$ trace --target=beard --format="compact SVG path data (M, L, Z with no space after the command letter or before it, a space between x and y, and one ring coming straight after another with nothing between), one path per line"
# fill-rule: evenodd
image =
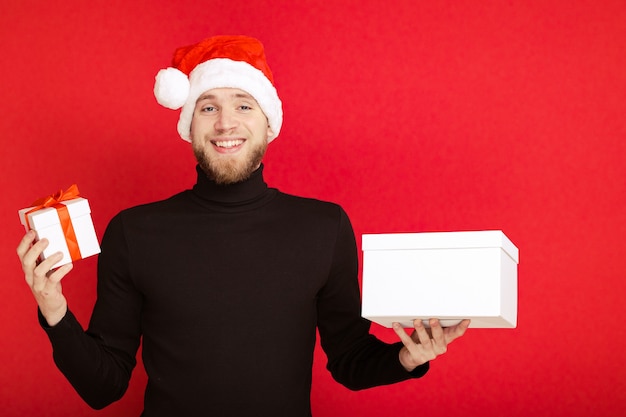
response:
M220 185L232 184L247 180L260 165L267 149L268 144L266 140L254 147L245 159L235 158L211 158L205 152L203 147L197 145L194 140L192 144L194 154L199 165L206 175L216 183Z

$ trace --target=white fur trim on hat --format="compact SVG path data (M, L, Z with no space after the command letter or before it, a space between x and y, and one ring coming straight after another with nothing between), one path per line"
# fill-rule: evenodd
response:
M253 96L263 111L274 134L267 139L269 143L278 136L282 125L282 105L275 88L262 72L244 61L235 61L225 58L216 58L204 62L196 66L189 76L190 87L188 97L182 108L177 128L179 135L185 140L190 142L190 128L197 99L206 91L217 88L238 88Z
M162 69L158 72L155 78L154 94L158 103L167 108L174 110L181 108L184 105L188 98L190 89L190 84L187 76L178 69L169 67L171 68Z

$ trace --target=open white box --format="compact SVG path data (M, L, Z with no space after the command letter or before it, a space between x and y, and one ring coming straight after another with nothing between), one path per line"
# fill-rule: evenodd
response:
M363 234L362 239L363 261L362 316L385 327L391 327L393 322L398 322L405 327L413 327L413 319L439 318L443 326L451 326L466 318L471 320L470 328L514 328L517 324L517 270L519 250L500 230L484 231L381 234Z
M40 257L44 259L59 251L63 253L63 258L52 267L55 268L73 262L65 237L57 210L51 206L29 213L32 208L26 208L18 211L21 222L27 231L31 228L37 232L37 240L48 238L49 244ZM100 253L100 247L92 220L90 207L87 199L79 197L74 199L59 202L67 207L80 252L81 258L85 258Z

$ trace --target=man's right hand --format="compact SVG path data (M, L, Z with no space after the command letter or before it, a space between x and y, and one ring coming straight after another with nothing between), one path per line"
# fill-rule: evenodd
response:
M61 260L64 255L60 252L56 253L50 256L42 262L38 261L43 250L48 246L48 242L45 238L35 243L36 233L32 230L27 232L17 247L17 254L20 259L25 276L25 280L31 289L41 312L49 326L53 326L60 322L67 312L67 301L62 292L61 280L73 267L72 263L64 265L56 269L52 270L52 266Z

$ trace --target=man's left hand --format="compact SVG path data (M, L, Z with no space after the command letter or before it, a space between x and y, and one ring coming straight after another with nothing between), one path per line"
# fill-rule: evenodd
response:
M401 363L408 372L412 371L418 366L434 359L447 351L447 345L464 334L470 324L470 320L463 320L455 326L443 328L438 319L429 319L430 330L426 328L420 318L413 321L414 330L411 336L408 335L399 323L394 323L392 327L404 345L399 354L399 358Z

